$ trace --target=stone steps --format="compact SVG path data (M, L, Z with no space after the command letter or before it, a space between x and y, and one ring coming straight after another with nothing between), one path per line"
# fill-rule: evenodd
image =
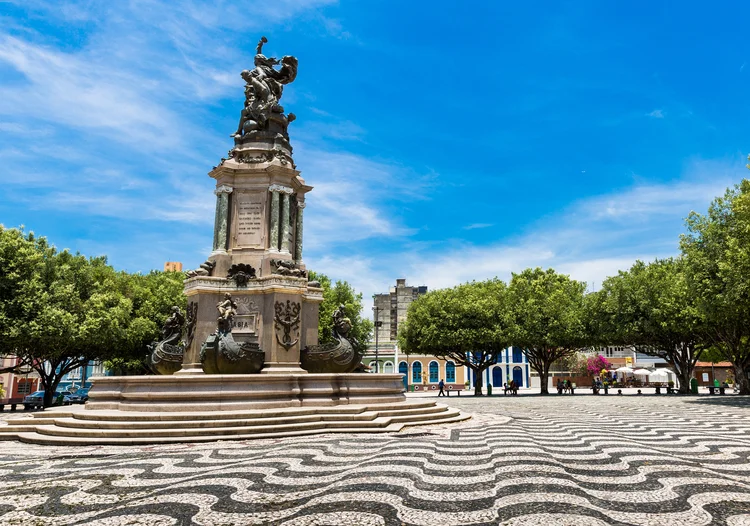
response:
M327 433L355 433L396 432L406 426L457 422L469 417L457 410L432 402L401 402L366 406L300 407L274 410L227 412L135 413L127 411L88 411L84 410L60 412L58 417L52 410L34 417L9 420L7 426L0 426L0 439L18 439L24 442L52 445L83 445L106 444L114 445L197 442L224 440L243 440L255 438L274 438Z
M194 429L199 428L204 431L209 428L230 427L243 427L274 426L291 424L330 422L332 426L342 419L342 415L318 414L295 416L281 416L262 418L246 418L187 420L134 421L116 420L90 420L75 418L62 418L44 422L44 424L52 424L62 427L82 429L121 429L125 428L135 430L144 429L148 430L167 429ZM378 417L394 417L393 420L400 420L405 418L416 417L423 419L435 413L439 414L443 412L442 408L436 406L428 408L424 408L401 411L395 410L380 412L367 411L354 414L346 415L346 422L364 422L373 421Z

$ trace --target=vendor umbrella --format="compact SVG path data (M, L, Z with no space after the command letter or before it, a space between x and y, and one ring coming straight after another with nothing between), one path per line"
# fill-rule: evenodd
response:
M633 374L636 375L649 376L651 373L652 372L646 369L637 369L633 371Z
M664 370L659 370L652 372L649 376L650 381L668 381L670 376L669 376L671 371Z
M629 367L625 366L622 366L614 371L618 373L629 374L633 373L633 369Z

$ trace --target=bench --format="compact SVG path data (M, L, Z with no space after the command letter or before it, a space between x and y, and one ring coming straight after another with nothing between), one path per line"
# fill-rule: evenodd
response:
M0 412L4 412L5 405L10 405L10 410L15 412L18 404L23 404L23 397L16 397L14 398L10 398L4 402L0 402Z

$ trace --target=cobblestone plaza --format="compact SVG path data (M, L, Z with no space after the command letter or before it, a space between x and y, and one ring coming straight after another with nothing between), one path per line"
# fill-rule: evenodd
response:
M743 397L590 396L451 397L447 403L473 415L472 419L455 425L414 427L388 435L331 434L296 438L144 447L65 447L35 446L12 441L2 442L0 472L5 483L0 491L0 523L30 525L96 524L203 525L479 525L490 524L649 525L750 524L750 420L749 401Z

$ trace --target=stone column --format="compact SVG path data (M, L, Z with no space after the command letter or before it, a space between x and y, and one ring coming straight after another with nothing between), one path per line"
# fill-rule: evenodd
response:
M290 199L293 192L292 188L276 184L269 185L269 191L272 192L271 211L272 218L271 229L271 250L280 250L287 253L290 252L289 242L290 234L289 230L290 216Z
M227 244L228 226L229 200L229 195L233 190L230 186L223 185L215 189L214 193L217 197L215 219L214 238L212 255L226 253Z
M290 200L291 196L284 192L281 196L281 252L286 253L290 253L290 234L289 230L290 222Z
M297 216L295 238L295 250L294 259L298 264L302 262L302 251L303 229L303 210L306 206L304 201L297 201Z
M273 251L278 251L279 245L279 192L270 187L271 195L270 216L271 220L270 227L270 244L269 249Z

